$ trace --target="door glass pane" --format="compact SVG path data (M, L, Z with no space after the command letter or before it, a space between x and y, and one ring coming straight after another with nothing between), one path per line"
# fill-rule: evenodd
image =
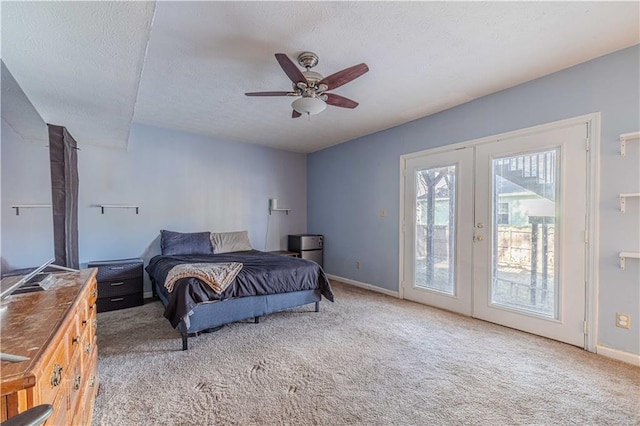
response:
M415 261L415 286L443 292L450 294L455 294L454 246L455 234L455 213L456 165L417 170L415 176L416 198L416 220L414 257Z
M555 273L556 233L556 197L558 193L557 168L557 150L530 153L493 160L493 191L492 280L491 297L492 303L549 317L557 318L557 278Z

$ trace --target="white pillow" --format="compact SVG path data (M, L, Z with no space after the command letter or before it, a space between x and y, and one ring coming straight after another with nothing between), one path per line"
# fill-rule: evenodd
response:
M248 236L248 231L236 231L238 232L214 233L212 232L210 236L214 254L241 251L248 251L253 249Z

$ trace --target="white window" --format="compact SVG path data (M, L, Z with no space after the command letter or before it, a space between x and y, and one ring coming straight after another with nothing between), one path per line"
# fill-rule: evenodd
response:
M496 217L498 226L499 225L507 225L510 223L509 218L509 203L507 202L499 202L498 205L498 209Z

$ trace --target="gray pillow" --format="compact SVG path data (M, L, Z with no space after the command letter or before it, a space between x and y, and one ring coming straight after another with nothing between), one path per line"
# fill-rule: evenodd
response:
M186 233L175 232L166 230L161 230L161 245L162 255L186 255L209 254L213 254L213 250L210 238L210 232Z
M247 231L237 231L239 232L211 233L211 243L216 254L240 251L248 251L253 249L249 240Z

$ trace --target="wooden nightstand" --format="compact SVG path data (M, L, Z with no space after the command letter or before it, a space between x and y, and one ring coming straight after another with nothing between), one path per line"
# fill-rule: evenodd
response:
M98 312L103 312L143 305L143 259L129 259L102 261L96 261L88 263L88 268L98 268L97 278L98 290L98 298L97 302Z
M300 258L300 254L297 252L290 251L284 250L280 250L276 251L271 251L267 253L269 253L287 256Z

